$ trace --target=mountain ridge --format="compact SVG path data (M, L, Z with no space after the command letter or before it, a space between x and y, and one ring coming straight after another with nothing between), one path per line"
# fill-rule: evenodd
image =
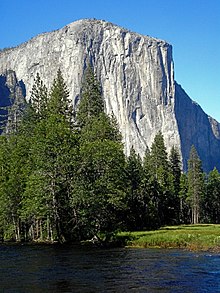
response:
M41 34L14 48L4 51L0 51L0 75L4 75L8 69L15 71L17 79L24 82L28 100L37 71L39 72L47 87L51 85L57 71L60 67L69 88L74 107L78 104L83 73L87 62L91 63L95 70L96 75L101 84L107 113L115 115L122 133L126 155L129 151L132 145L143 158L146 147L150 147L157 132L162 131L168 152L174 144L179 148L183 157L183 164L185 170L191 144L195 145L204 164L204 170L210 170L215 166L219 168L220 154L219 123L206 115L199 105L195 105L182 88L174 80L174 67L172 55L172 46L165 41L136 33L132 32L114 24L100 20L83 19L69 24L58 30ZM201 133L201 125L206 131ZM195 126L190 128L190 123ZM191 116L186 113L191 112Z

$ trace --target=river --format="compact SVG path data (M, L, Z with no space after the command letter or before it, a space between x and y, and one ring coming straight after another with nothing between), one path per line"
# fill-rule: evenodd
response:
M179 250L121 248L111 249L98 249L84 248L76 246L42 245L0 245L0 291L5 293L12 292L18 293L35 292L111 292L189 292L220 292L220 255L212 253L202 252L191 252Z

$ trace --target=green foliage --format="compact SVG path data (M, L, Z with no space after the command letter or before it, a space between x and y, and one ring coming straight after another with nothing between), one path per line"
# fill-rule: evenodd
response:
M101 94L101 90L100 85L96 78L94 74L91 66L89 65L85 71L84 78L81 91L81 97L78 111L77 112L77 122L78 122L80 126L84 126L90 119L96 117L100 114L104 112L104 103Z
M2 177L1 192L1 199L7 209L1 213L1 218L3 217L4 222L8 221L14 225L14 237L16 240L42 238L44 233L47 240L54 240L56 236L59 241L65 241L68 234L67 222L69 222L69 214L68 209L71 191L72 178L76 168L76 163L78 144L78 134L72 131L72 124L69 106L68 93L61 73L59 70L55 79L48 100L47 90L38 74L32 92L31 101L27 106L21 122L16 132L5 138L5 148L3 148L2 157L6 159L8 166ZM7 235L6 230L3 235Z
M169 157L169 161L171 173L173 177L174 191L176 195L179 193L180 186L181 168L181 163L180 156L179 152L176 147L173 146L171 149L171 151Z
M155 137L154 141L151 147L151 162L153 163L152 170L155 175L160 183L163 184L167 183L166 182L166 176L165 176L168 171L169 166L168 163L168 157L166 149L164 142L163 136L161 132L159 132Z
M137 155L133 147L132 147L130 151L130 155L127 159L126 165L127 185L128 186L126 194L127 211L126 224L127 228L130 230L140 229L143 228L144 223L143 219L145 211L145 205L144 200L142 196L141 189L141 184L143 173L143 171L141 159L139 155Z
M53 84L48 102L46 115L44 119L39 122L35 132L35 140L33 146L33 155L34 163L40 175L38 183L41 187L41 181L42 175L47 183L45 187L41 191L41 196L45 198L46 205L48 211L46 215L49 217L59 241L65 241L68 237L69 232L68 229L68 209L70 198L72 179L73 174L76 168L76 161L78 149L78 134L72 131L71 116L69 105L68 92L62 76L60 70L59 70Z
M80 127L80 161L76 179L73 182L73 186L72 207L75 213L75 232L80 230L82 238L99 237L101 233L108 234L115 230L118 226L118 218L122 210L125 187L124 180L124 169L125 159L123 151L123 147L120 141L120 135L114 120L113 120L104 113L104 107L99 85L92 71L91 67L88 67L82 88L82 95L77 116L77 122Z
M179 222L182 224L188 224L191 222L190 211L190 203L188 197L188 179L186 174L182 173L180 178L179 195L180 205L179 218Z
M21 134L20 136L11 134L9 137L1 136L1 165L0 167L2 171L1 173L0 194L0 198L2 211L1 216L3 223L11 223L10 227L14 226L14 234L13 238L20 241L22 237L22 233L20 225L20 221L21 207L20 202L25 188L25 184L28 172L27 163L28 165L27 157L28 149L29 145L25 138ZM5 226L3 228L5 231Z
M92 237L104 232L107 233L114 231L117 226L117 215L122 211L124 193L123 189L124 183L123 177L124 157L123 151L120 145L113 141L104 141L96 140L96 141L85 143L81 146L80 155L81 160L80 167L77 176L77 184L75 184L75 192L73 193L72 204L75 209L78 213L78 220L80 223L81 232L83 237Z
M199 218L204 222L210 222L219 223L220 203L220 175L216 169L209 173L205 184L200 161L194 147L191 151L188 174L181 174L181 163L179 154L176 148L172 148L169 158L161 131L156 135L150 151L147 147L143 161L132 147L129 157L125 159L121 135L114 117L110 117L104 113L104 104L100 85L93 73L92 69L89 65L86 70L82 86L80 102L76 117L73 117L72 103L69 98L69 92L59 69L50 91L46 88L38 73L37 74L29 103L25 105L18 101L11 116L19 119L12 119L8 125L8 130L0 138L0 239L20 241L57 241L61 242L77 240L91 240L104 242L112 241L117 230L149 230L172 224L197 222ZM182 227L181 233L177 235L169 235L167 241L165 233L153 233L145 235L133 235L133 241L137 238L137 245L149 246L162 245L166 242L165 247L180 246L187 246L187 240L206 241L198 236L187 237Z
M35 81L31 93L30 102L31 106L32 106L36 113L34 116L35 116L35 119L40 118L38 119L45 118L46 113L48 104L48 91L46 87L40 77L39 73L38 72L34 81Z
M156 177L152 170L152 159L151 154L149 149L147 148L145 152L145 155L143 161L143 174L141 184L141 192L143 200L145 206L144 221L144 227L148 229L153 229L158 228L161 224L160 225L160 220L158 208L158 204L160 195L160 186Z
M193 224L195 224L199 223L201 204L202 197L204 192L204 177L202 169L202 165L201 161L198 156L197 152L194 146L192 146L190 153L190 157L188 163L188 195L190 203L191 208L192 220L191 220Z
M220 175L217 169L215 167L208 175L208 177L206 187L206 192L203 199L202 200L202 211L203 221L210 223L220 223Z
M157 183L157 195L156 202L159 218L160 225L174 224L176 220L177 216L176 217L177 202L176 200L177 196L175 195L173 175L170 170L170 166L168 160L168 156L164 142L163 136L160 131L155 137L154 141L151 147L150 161L151 165L151 173Z
M109 116L108 116L103 112L98 115L94 117L90 118L90 121L82 127L80 132L81 142L87 141L91 142L95 140L101 140L99 141L109 140L117 142L121 145L121 136L117 127Z
M170 172L169 177L171 181L170 183L171 185L171 197L170 195L171 204L173 211L173 219L173 224L175 223L179 223L180 219L181 205L179 196L180 188L181 168L181 162L179 152L177 148L173 146L170 153L169 158L169 162Z
M178 226L173 226L165 227L155 231L144 232L140 232L118 233L118 239L126 239L128 245L136 247L155 248L181 248L193 250L214 250L219 249L219 245L220 243L219 239L220 225L182 225Z
M65 83L61 72L59 68L57 75L57 76L54 81L52 87L50 94L50 99L49 99L47 107L48 115L59 115L64 119L70 122L71 122L73 114L73 110L72 108L71 101L69 98L69 92Z

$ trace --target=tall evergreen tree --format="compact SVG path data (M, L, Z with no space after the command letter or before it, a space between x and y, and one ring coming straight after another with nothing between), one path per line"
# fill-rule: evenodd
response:
M21 211L22 207L21 204L23 193L25 188L25 184L27 176L27 170L29 145L22 135L14 134L10 134L10 137L1 137L2 143L2 159L4 159L4 166L2 160L1 193L1 197L3 201L3 205L4 209L3 213L4 215L4 221L9 229L5 229L10 232L10 236L7 232L4 237L18 241L21 241L24 237L24 230L23 224L21 220ZM10 229L11 225L12 229Z
M188 178L187 174L183 173L182 172L180 179L179 196L180 206L179 219L179 223L184 224L188 224L191 222L190 207L190 202L188 196Z
M152 160L150 150L146 147L145 155L143 159L143 173L141 185L141 192L143 200L145 207L144 223L144 227L147 229L152 229L157 228L161 225L160 221L160 217L158 211L158 209L160 194L161 189L153 170L152 164Z
M44 84L38 72L34 81L34 84L32 88L30 100L30 103L35 111L37 115L34 116L36 116L35 119L39 118L40 119L45 118L46 113L48 104L48 92L47 88Z
M188 162L188 196L190 201L191 211L192 219L191 217L191 221L194 225L195 224L199 223L200 219L201 209L200 211L201 206L201 202L204 192L204 177L202 168L202 164L195 147L193 146L191 147L190 156Z
M175 193L178 194L179 192L180 185L181 169L181 164L180 155L178 150L174 145L171 149L170 155L169 156L169 160L171 172L173 176L174 180L174 185Z
M163 136L160 131L155 137L154 141L151 147L151 170L152 174L155 178L159 185L158 194L157 204L158 208L158 212L160 219L160 225L174 224L176 220L176 208L175 203L173 200L174 189L172 177L170 170L166 148L164 142Z
M202 208L203 220L206 222L218 224L216 223L220 223L220 175L217 169L215 167L208 175L206 187L206 191L204 197L202 201L202 205L203 209Z
M152 166L152 170L161 185L165 185L166 184L167 176L166 176L169 170L168 157L167 151L164 143L164 139L162 134L160 131L155 137L154 141L151 147L151 161L153 165Z
M115 230L118 225L118 219L122 209L124 194L124 166L125 160L123 152L123 147L119 139L120 135L111 119L104 112L104 105L100 90L100 86L93 73L91 67L88 67L85 73L85 77L82 86L82 94L79 107L77 114L77 121L80 128L80 163L78 173L73 182L72 208L75 212L75 231L78 231L80 236L86 238L95 236L99 238L101 234L108 235Z
M176 223L180 222L179 221L180 207L180 201L179 196L180 188L181 168L181 162L179 153L177 148L173 146L171 149L171 151L169 157L169 162L172 179L173 185L173 192L172 197L173 205L175 212Z
M76 163L78 144L78 135L72 129L71 109L68 94L67 88L63 79L61 71L59 70L56 78L53 83L49 98L45 107L44 114L38 122L35 129L31 151L31 155L34 167L31 175L27 183L24 201L24 205L28 206L31 199L35 199L32 206L35 209L31 212L35 218L43 218L47 223L47 230L48 238L52 240L56 237L61 242L69 239L69 223L71 219L69 204L71 190L72 178L76 168ZM35 193L35 198L33 192L37 186L39 191ZM41 211L41 214L35 212L38 210ZM39 96L40 101L43 100Z
M77 113L77 122L78 122L80 126L84 126L88 121L91 118L97 117L99 114L104 112L104 104L101 93L101 89L100 85L93 72L92 68L89 64L85 71L81 92L81 97L79 107Z
M8 186L10 171L10 151L8 141L6 137L4 136L0 136L0 223L1 239L5 239L6 238L11 239L16 238L15 235L15 231L16 227L12 222L12 216L13 210L11 207L12 205L16 207L16 203L12 203L12 198L11 198Z
M69 98L69 91L62 75L62 73L60 69L59 68L56 78L55 78L51 89L50 96L48 103L48 114L51 115L57 114L62 116L62 118L71 123L72 121L73 112L72 103L70 99Z
M82 90L82 103L80 111L85 119L79 123L80 127L74 127L70 102L66 86L60 71L58 71L49 95L38 74L32 92L31 99L27 106L21 123L9 137L2 137L0 157L0 166L2 171L0 175L0 236L4 238L32 240L41 239L65 241L76 238L86 238L94 236L101 237L102 233L109 235L118 227L123 219L121 215L124 209L125 183L125 177L124 170L125 160L120 134L116 126L115 120L105 114L100 88L94 76L88 75L89 81L85 79L84 86ZM84 98L88 100L90 106L82 108ZM85 85L90 85L89 90ZM80 129L80 140L78 131Z
M144 212L144 204L141 191L141 186L143 171L141 159L139 155L137 155L133 147L132 147L130 151L130 155L127 159L126 165L127 183L128 187L126 195L127 203L128 213L126 221L128 229L131 230L138 230L143 229L144 221L143 222Z

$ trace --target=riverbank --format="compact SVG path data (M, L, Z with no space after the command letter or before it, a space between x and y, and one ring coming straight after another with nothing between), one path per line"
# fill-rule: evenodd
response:
M117 238L128 247L153 248L178 248L192 250L203 250L220 251L220 225L210 224L199 224L197 225L185 225L164 227L158 230L153 231L127 232L122 232L118 233Z
M95 247L104 248L122 247L145 248L173 248L184 249L194 251L207 251L220 252L220 224L200 224L196 225L189 225L169 226L161 228L157 230L151 231L120 232L112 235L109 239L98 239L94 238L90 240L71 243L60 243L57 241L42 241L18 242L8 241L0 242L0 245L43 245L41 246L48 245L70 245Z

